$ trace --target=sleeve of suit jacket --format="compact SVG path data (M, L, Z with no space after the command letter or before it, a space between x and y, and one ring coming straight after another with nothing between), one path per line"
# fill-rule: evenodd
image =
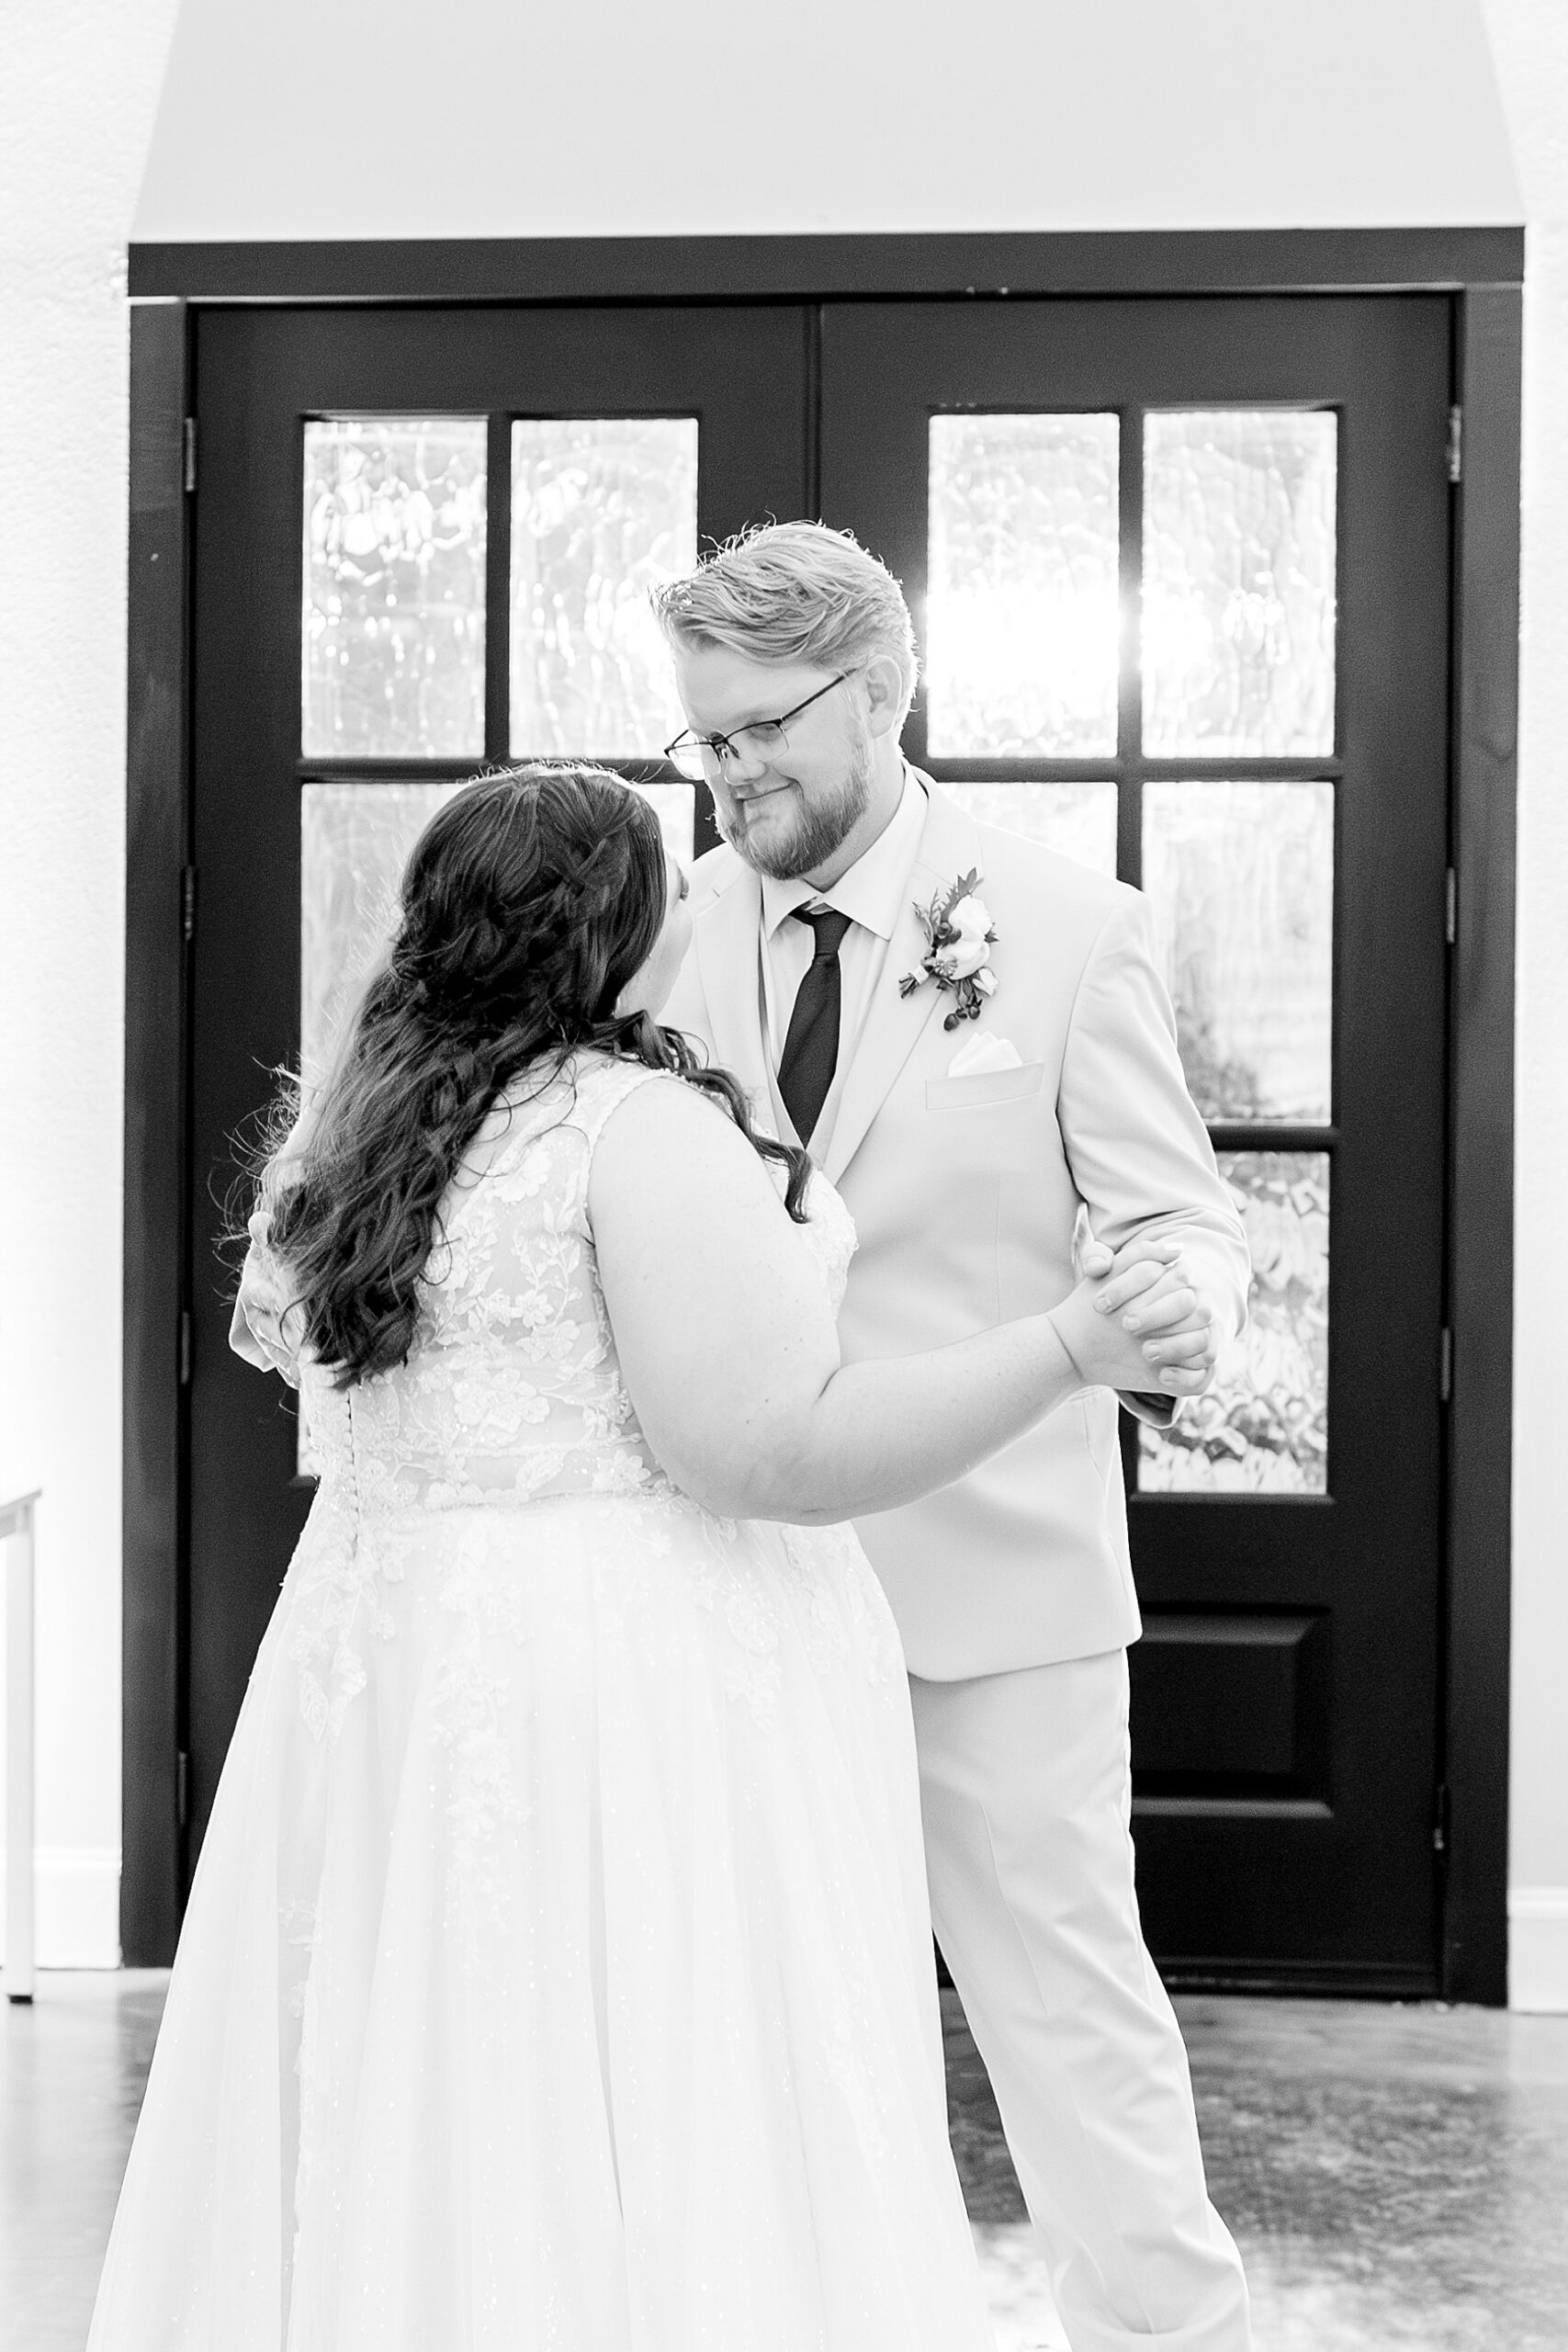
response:
M1177 1236L1214 1311L1223 1340L1244 1325L1250 1268L1244 1231L1230 1193L1219 1176L1206 1129L1189 1094L1177 1049L1172 1011L1151 953L1146 906L1135 893L1120 893L1084 965L1068 1027L1057 1109L1066 1154L1096 1239L1117 1251L1136 1234ZM1159 1395L1125 1395L1122 1401L1142 1419L1162 1426L1173 1419L1177 1404Z

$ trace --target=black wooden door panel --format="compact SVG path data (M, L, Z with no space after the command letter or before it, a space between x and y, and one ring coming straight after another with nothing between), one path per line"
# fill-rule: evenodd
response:
M1214 793L1320 792L1323 892L1332 898L1332 955L1320 980L1332 1095L1282 1118L1226 1101L1237 1073L1209 1070L1211 1134L1266 1226L1271 1197L1307 1202L1278 1221L1327 1233L1326 1311L1293 1276L1277 1278L1258 1314L1314 1325L1321 1444L1293 1490L1179 1489L1124 1423L1134 1546L1146 1634L1133 1654L1134 1787L1141 1897L1152 1946L1178 1976L1430 1989L1435 1980L1442 1285L1449 512L1445 456L1451 324L1445 301L1428 298L829 305L823 325L822 485L826 517L875 546L906 583L931 667L908 739L936 776L1014 822L1024 794L1113 797L1117 871L1155 889L1145 855ZM1169 632L1200 628L1203 564L1232 582L1222 616L1242 719L1170 717L1160 679L1180 672ZM1329 453L1332 511L1226 456L1236 418ZM1010 594L1034 631L1042 690L1005 678ZM1266 673L1274 660L1315 679L1324 715L1287 705ZM1246 859L1219 878L1215 936L1247 914ZM1101 658L1116 672L1099 721L1074 670ZM964 661L997 713L992 739L964 712ZM1096 566L1113 568L1119 614L1095 623ZM1247 1409L1289 1416L1301 1403L1280 1383ZM1314 609L1306 575L1332 541L1331 577ZM1191 474L1179 513L1168 498L1172 447ZM1264 553L1225 576L1226 535ZM1333 654L1301 653L1314 610ZM1204 1040L1188 1022L1189 1078ZM1261 658L1247 631L1276 632ZM1043 539L1058 560L1030 570ZM1053 628L1078 651L1054 656Z
M1327 1799L1329 1776L1326 1706L1329 1671L1329 1611L1151 1611L1136 1660L1139 1777L1145 1792L1207 1784L1225 1791L1247 1782L1255 1794Z

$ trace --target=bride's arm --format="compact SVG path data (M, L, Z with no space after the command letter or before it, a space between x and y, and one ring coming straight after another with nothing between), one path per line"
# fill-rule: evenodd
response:
M1192 1334L1168 1334L1153 1370L1144 1345L1092 1306L1096 1285L1085 1282L1051 1314L1021 1318L937 1351L843 1366L819 1274L789 1222L760 1159L726 1117L675 1082L637 1088L608 1121L593 1158L589 1200L602 1283L625 1382L654 1453L677 1485L718 1513L803 1522L834 1521L895 1507L962 1476L1087 1385L1191 1393L1206 1375L1179 1368L1201 1350Z

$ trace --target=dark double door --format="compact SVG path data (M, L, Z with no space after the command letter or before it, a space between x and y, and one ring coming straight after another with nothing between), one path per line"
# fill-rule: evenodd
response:
M1444 1079L1449 309L1438 299L1286 300L203 312L197 327L193 792L197 913L191 973L188 1549L183 1671L194 1858L245 1679L311 1491L288 1404L227 1351L220 1203L273 1067L321 1049L408 842L441 793L488 759L558 751L606 759L649 783L678 845L705 845L707 814L657 759L670 694L641 598L646 582L750 520L818 511L886 556L911 595L927 672L906 741L949 790L1149 892L1191 1082L1246 1215L1258 1265L1252 1338L1177 1443L1126 1439L1134 1556L1148 1630L1134 1658L1139 1881L1151 1945L1178 1977L1421 1991L1437 1984Z

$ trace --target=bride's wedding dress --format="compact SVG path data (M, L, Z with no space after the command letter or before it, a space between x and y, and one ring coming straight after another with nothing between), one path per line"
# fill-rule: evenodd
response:
M852 1532L720 1521L672 1488L649 1456L621 1380L596 1272L586 1187L596 1136L631 1089L677 1080L589 1055L544 1098L499 1106L445 1207L421 1337L406 1366L341 1394L308 1363L296 1368L322 1482L258 1656L208 1829L95 2313L88 2352L983 2352L991 2341L950 2152L908 1694L895 1626ZM801 1235L838 1302L854 1238L847 1211L819 1178Z

